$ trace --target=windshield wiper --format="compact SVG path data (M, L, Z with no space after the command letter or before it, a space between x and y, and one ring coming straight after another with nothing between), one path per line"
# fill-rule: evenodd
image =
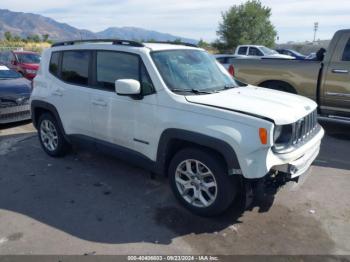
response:
M223 90L232 89L238 87L235 85L225 85Z
M236 88L238 86L232 85L225 85L223 89L218 89L214 91L217 92L218 92L230 89Z
M216 91L208 91L204 90L192 89L179 89L173 88L175 89L171 89L172 91L177 92L190 92L196 94L212 94L218 92Z

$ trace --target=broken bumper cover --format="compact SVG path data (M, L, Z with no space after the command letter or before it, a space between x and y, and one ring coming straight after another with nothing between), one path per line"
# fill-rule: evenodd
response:
M281 165L276 166L272 167L272 171L283 172L281 173L287 174L289 175L291 179L298 177L306 173L308 173L307 172L311 165L317 157L319 153L320 149L320 144L312 150L307 152L301 157L287 164Z
M31 119L30 106L29 104L26 104L22 105L6 107L1 107L0 110L0 124L4 124L9 123L21 121Z

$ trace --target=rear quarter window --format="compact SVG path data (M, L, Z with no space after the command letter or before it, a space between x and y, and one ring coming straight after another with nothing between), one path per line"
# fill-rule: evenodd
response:
M51 56L49 67L49 72L53 75L57 77L58 77L59 69L59 61L60 53L58 52L53 52Z

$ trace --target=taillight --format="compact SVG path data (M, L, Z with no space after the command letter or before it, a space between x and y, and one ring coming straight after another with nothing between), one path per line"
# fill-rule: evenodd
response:
M235 71L234 70L234 66L231 64L229 67L228 71L230 75L234 77Z

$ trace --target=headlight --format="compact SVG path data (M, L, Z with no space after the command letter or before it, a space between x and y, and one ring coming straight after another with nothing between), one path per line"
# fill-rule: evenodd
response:
M274 131L274 150L277 151L281 151L287 148L290 144L292 138L293 130L293 125L282 125L280 126L275 126Z
M26 68L26 73L29 74L36 74L37 70L27 69Z

